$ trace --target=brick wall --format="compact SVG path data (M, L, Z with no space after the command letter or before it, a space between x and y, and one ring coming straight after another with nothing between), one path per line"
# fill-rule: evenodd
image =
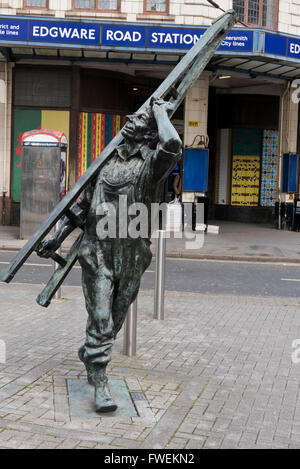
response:
M291 34L300 35L300 0L279 0L279 22L278 27L279 31L286 32Z

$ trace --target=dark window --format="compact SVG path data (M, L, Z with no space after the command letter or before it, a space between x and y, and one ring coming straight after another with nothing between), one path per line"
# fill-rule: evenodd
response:
M117 0L74 0L74 5L76 9L84 9L103 10L119 10L119 1Z
M233 7L237 13L239 20L247 24L257 26L264 27L272 29L276 29L277 18L278 4L278 0L233 0Z
M69 71L63 70L59 71L55 70L21 69L16 69L14 73L14 104L17 106L27 106L64 108L70 106L70 91L71 75Z
M153 12L164 13L168 13L168 0L144 0L144 11L147 12Z
M217 95L218 128L235 128L270 129L278 129L279 107L279 96L263 95L245 95L239 94L237 95Z
M24 5L26 7L36 7L47 8L48 6L48 0L25 0Z

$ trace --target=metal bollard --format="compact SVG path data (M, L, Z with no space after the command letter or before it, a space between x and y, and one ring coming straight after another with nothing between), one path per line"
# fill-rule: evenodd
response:
M158 237L156 240L156 259L155 280L154 303L154 313L153 318L155 319L164 320L164 304L165 282L165 266L166 244L166 230L158 230Z
M137 298L130 306L128 311L126 317L124 324L123 349L123 354L129 356L136 356L136 340L137 318Z
M54 296L55 299L60 299L62 295L61 294L61 287L59 287ZM59 266L59 264L57 262L53 261L54 265L53 263L54 273ZM57 231L59 226L59 221L55 226L55 231ZM59 249L57 251L58 254L61 255L61 247L59 247Z

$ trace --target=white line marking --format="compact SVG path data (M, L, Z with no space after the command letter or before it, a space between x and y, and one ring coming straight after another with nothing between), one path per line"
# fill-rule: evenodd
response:
M25 263L22 265L27 266L45 267L53 267L53 264L46 264L30 263ZM10 262L0 261L0 264L8 264L6 265L10 264ZM75 268L80 269L80 266L76 266L72 267Z
M300 282L300 279L289 279L283 278L280 280L285 281Z
M53 264L47 264L29 263L24 263L24 266L48 267L53 267ZM0 265L1 264L9 265L10 263L11 262L4 261L0 261ZM152 270L148 270L144 273L153 273L156 271ZM76 266L73 266L73 269L82 269L80 268L82 267L74 265Z
M300 263L290 262L287 261L285 262L259 261L232 260L228 259L225 260L221 259L203 259L195 258L173 257L168 257L168 255L166 255L166 259L168 262L179 261L183 262L183 261L187 262L192 261L190 262L213 263L220 263L227 264L231 263L236 264L243 264L247 265L250 264L261 265L261 266L265 265L272 266L272 265L276 266L280 265L281 266L295 267L299 268L300 267Z
M28 266L36 266L47 267L51 267L54 265L48 264L44 264L30 263L26 263L23 265ZM0 264L8 264L6 265L10 264L10 262L0 261Z

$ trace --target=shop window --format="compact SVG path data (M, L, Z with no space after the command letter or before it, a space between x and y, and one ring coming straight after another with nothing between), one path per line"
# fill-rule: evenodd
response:
M120 0L73 0L73 5L75 9L83 9L87 10L89 9L93 10L110 11L118 11L120 8Z
M21 68L14 71L14 93L13 98L15 106L30 106L55 108L68 107L70 106L70 99L71 94L70 90L71 80L71 73L67 70L55 70L31 69L29 68L25 69Z
M233 7L237 13L239 20L249 25L264 27L272 29L276 29L277 25L278 0L233 0Z
M168 13L169 7L169 0L144 0L144 12L147 13L157 13L164 14Z
M24 0L24 7L27 8L48 8L48 0Z

